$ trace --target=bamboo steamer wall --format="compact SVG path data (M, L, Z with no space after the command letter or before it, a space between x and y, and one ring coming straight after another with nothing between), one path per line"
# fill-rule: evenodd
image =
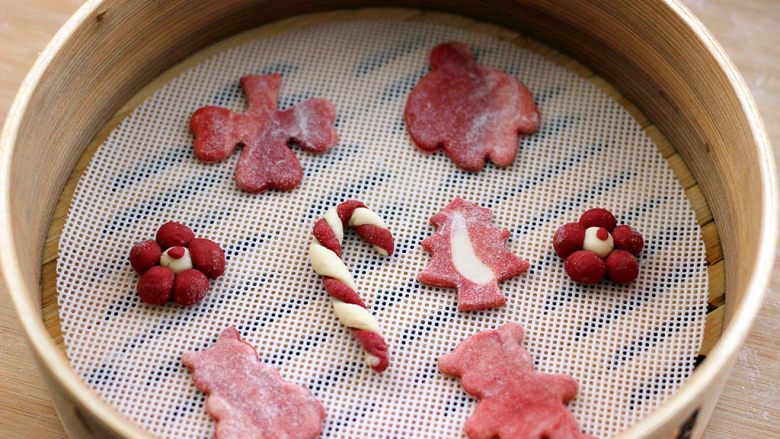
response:
M407 0L395 2L372 0L360 2L360 6L406 6L444 11L490 21L542 40L596 70L638 106L675 145L699 182L719 227L726 265L727 323L720 342L683 388L663 406L627 432L624 437L675 437L681 425L695 418L694 438L700 435L762 299L774 257L777 230L775 173L769 144L748 90L720 47L687 10L674 1L477 1ZM44 328L41 317L39 279L42 247L51 213L65 181L82 150L122 104L157 75L196 50L229 35L274 20L298 14L355 6L359 2L289 0L281 1L218 0L197 2L197 7L184 0L109 0L89 2L72 17L42 54L22 86L4 127L0 157L0 240L5 243L0 253L3 277L67 430L74 437L142 437L146 434L96 397L72 370Z

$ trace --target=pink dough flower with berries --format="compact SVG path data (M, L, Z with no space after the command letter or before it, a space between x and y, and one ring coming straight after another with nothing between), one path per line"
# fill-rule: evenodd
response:
M556 232L553 239L553 246L557 255L565 260L564 269L571 279L581 284L595 284L605 277L615 283L626 284L633 282L639 275L639 262L637 258L644 246L643 236L628 225L617 225L617 220L610 211L600 208L594 208L583 213L578 222L574 222L563 225Z
M138 281L136 291L141 300L148 303L162 305L172 299L180 305L191 306L201 301L209 291L209 280L221 276L225 270L225 252L216 242L203 238L196 238L192 230L186 225L175 222L167 222L158 229L155 240L145 240L134 245L130 253L130 262L135 271L141 276Z

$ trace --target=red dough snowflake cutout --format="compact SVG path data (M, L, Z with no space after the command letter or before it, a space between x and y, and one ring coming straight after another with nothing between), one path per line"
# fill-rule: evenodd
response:
M337 134L334 127L335 109L329 101L318 98L310 99L283 111L278 110L277 105L281 83L281 74L243 76L240 82L248 103L248 110L244 113L237 113L221 107L209 106L198 109L191 117L190 125L194 138L194 153L201 161L216 162L228 158L238 146L244 146L235 171L235 179L239 188L247 192L258 193L270 188L285 191L294 189L302 181L303 171L297 158L288 145L293 143L310 152L321 153L327 151L337 143Z
M576 397L578 389L574 378L561 374L545 374L534 371L532 357L523 347L524 330L519 323L509 322L497 329L476 334L461 342L453 352L443 355L439 360L439 368L444 374L460 378L462 386L466 393L480 399L474 413L465 421L464 432L471 439L592 439L592 436L580 432L575 419L564 404Z
M638 277L639 269L638 257L644 246L643 236L628 225L617 225L617 220L611 212L605 209L595 208L584 212L578 222L568 223L560 227L556 232L553 239L553 246L557 255L565 260L564 269L571 279L582 284L595 284L605 277L616 283L625 284L632 282Z
M526 272L529 268L529 263L513 254L506 247L505 242L510 236L509 231L496 226L490 222L492 211L457 197L429 220L438 229L433 235L422 242L423 248L433 256L424 271L418 275L418 280L425 284L444 287L456 287L458 291L458 309L463 312L504 306L506 300L499 290L498 282L502 281Z
M252 346L242 340L236 328L228 327L219 336L216 344L203 351L183 353L182 358L183 364L192 371L192 378L197 388L208 394L205 405L207 412L217 420L214 438L315 438L321 433L326 415L324 407L306 387L286 382L275 368L263 364Z
M431 72L421 79L408 96L404 116L410 135L419 149L431 153L441 149L460 167L466 171L477 172L483 168L486 158L501 167L509 166L515 159L518 151L520 134L533 134L539 127L539 114L531 94L525 86L512 76L490 67L477 64L474 56L468 46L459 42L448 42L434 47L430 55Z
M189 306L199 302L207 295L209 287L209 279L221 276L225 270L225 253L217 243L204 238L196 238L191 229L185 225L175 222L168 222L159 227L155 240L143 241L134 245L130 253L130 261L133 268L141 276L137 284L137 295L145 302L153 304L165 304L173 297L174 301L180 305Z

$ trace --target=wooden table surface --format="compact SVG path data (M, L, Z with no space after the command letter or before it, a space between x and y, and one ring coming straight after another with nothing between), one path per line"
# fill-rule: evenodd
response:
M747 344L741 351L737 363L705 434L706 438L780 438L780 264L776 263L768 298L750 335ZM723 45L741 72L752 91L764 118L777 156L780 156L780 39L776 27L780 21L780 0L684 0ZM66 437L35 364L5 292L0 291L0 438L34 437L41 439ZM37 56L56 31L84 0L0 0L0 123L4 120L17 88Z

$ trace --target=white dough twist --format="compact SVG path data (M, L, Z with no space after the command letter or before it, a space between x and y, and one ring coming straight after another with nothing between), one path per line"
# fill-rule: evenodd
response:
M375 213L367 208L359 201L349 200L328 211L315 225L313 232L314 238L309 247L309 256L312 266L316 272L324 277L323 283L331 298L333 308L340 322L350 328L361 343L365 351L367 364L378 372L384 371L389 363L386 343L383 338L381 327L354 290L355 284L353 277L341 258L341 245L343 240L345 224L354 228L363 239L372 244L379 253L387 256L392 254L394 245L392 236L385 222Z

